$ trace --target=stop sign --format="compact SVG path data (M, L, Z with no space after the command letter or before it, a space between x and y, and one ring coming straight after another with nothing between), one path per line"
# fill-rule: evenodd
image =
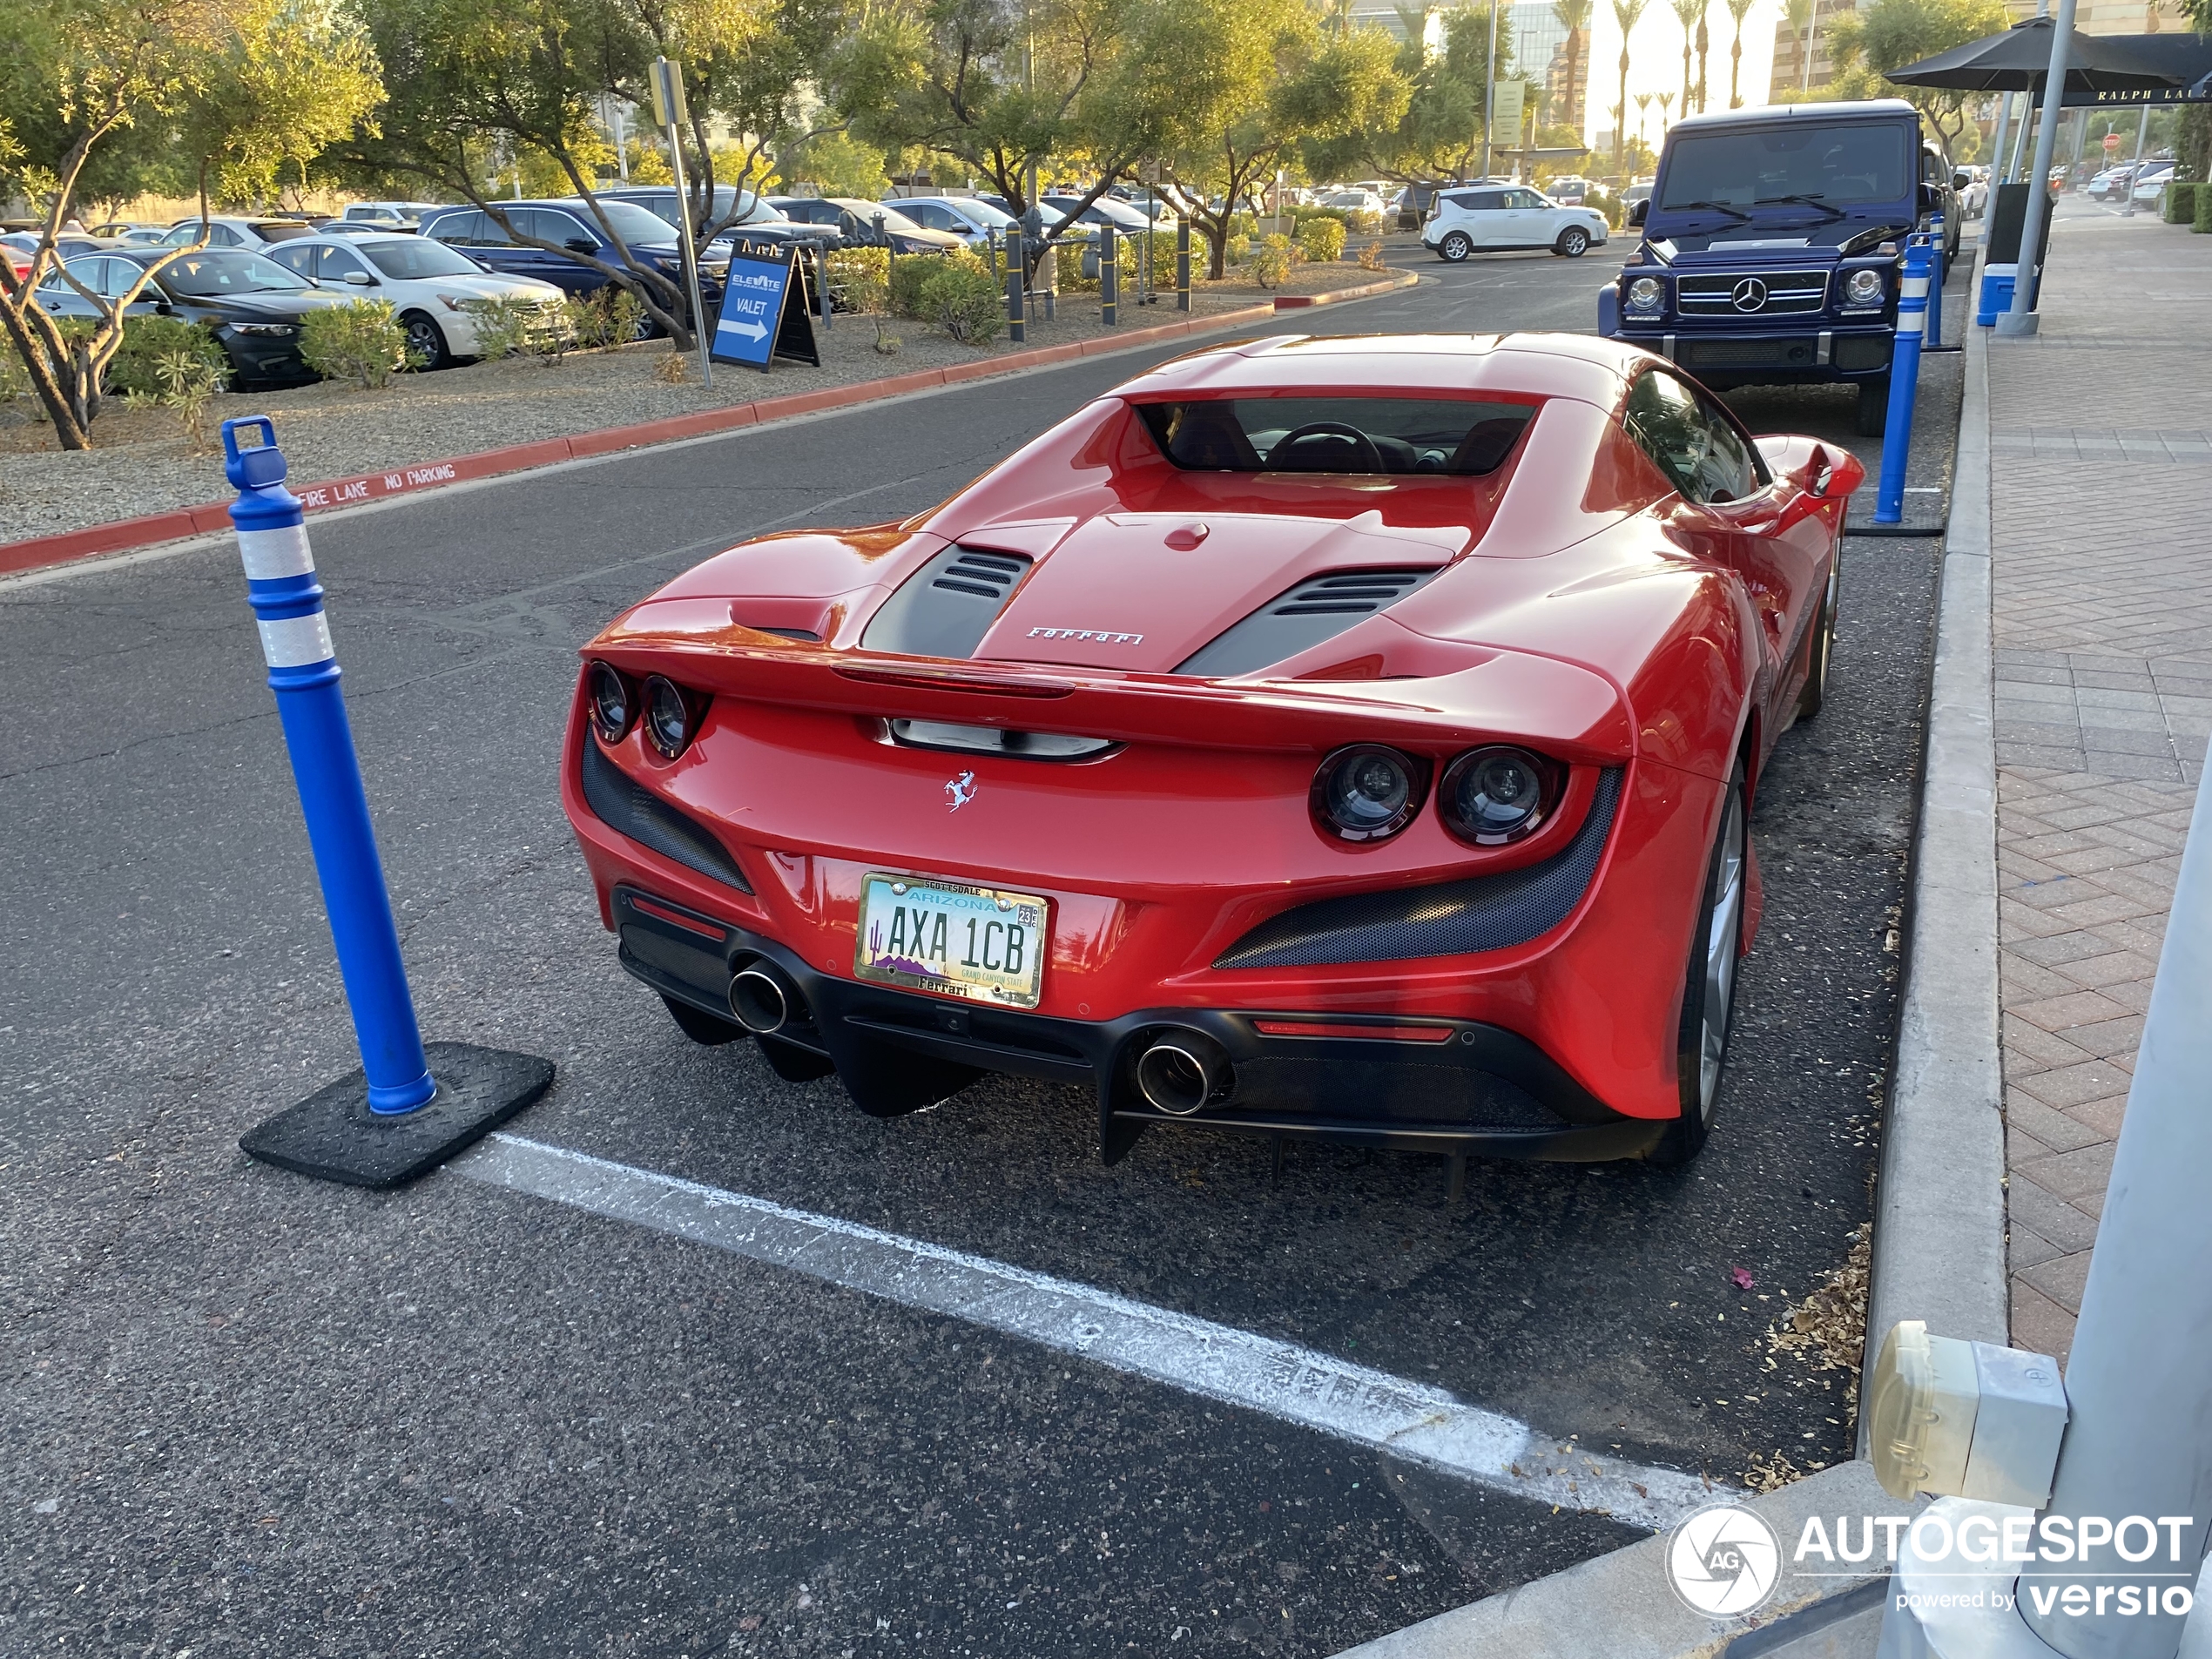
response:
M2120 135L2116 132L2106 133L2102 141L2104 149L2109 153L2115 152L2121 148L2121 141Z

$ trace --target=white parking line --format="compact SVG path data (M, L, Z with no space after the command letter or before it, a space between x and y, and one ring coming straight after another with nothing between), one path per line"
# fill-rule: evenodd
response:
M954 1250L500 1132L446 1167L466 1178L574 1206L931 1312L950 1316L1123 1372L1403 1457L1519 1498L1610 1517L1656 1532L1728 1490L1695 1475L1595 1457L1511 1418L1463 1403L1447 1393L1305 1348Z

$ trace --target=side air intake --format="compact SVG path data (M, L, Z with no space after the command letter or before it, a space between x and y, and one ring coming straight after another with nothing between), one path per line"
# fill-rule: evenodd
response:
M1438 568L1332 572L1308 578L1219 635L1179 666L1177 672L1223 678L1248 674L1320 644L1366 617L1380 611L1419 589L1440 572Z
M868 624L860 643L868 650L903 655L956 658L969 658L1001 611L1033 561L1025 556L954 547L936 556L890 597Z

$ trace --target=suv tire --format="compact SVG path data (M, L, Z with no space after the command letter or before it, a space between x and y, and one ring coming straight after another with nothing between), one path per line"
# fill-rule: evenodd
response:
M1855 431L1862 437L1880 437L1885 431L1891 383L1890 376L1886 374L1878 378L1858 381L1858 402Z
M1581 258L1590 246L1590 238L1587 230L1580 226L1569 226L1561 232L1554 250L1560 256L1570 259Z
M1454 231L1447 234L1440 240L1436 250L1440 257L1447 262L1455 263L1464 262L1474 250L1471 239L1465 232Z

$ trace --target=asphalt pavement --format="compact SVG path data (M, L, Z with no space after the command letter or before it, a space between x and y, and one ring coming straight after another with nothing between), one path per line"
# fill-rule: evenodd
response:
M1507 1496L1252 1410L947 1316L451 1171L387 1197L313 1184L246 1161L236 1136L355 1063L316 887L233 549L220 543L0 586L0 644L16 707L0 765L0 1305L8 1382L0 1426L0 1650L45 1653L552 1655L1322 1655L1638 1536L1608 1516ZM1533 1426L1579 1453L1732 1481L1778 1453L1803 1469L1851 1455L1841 1375L1770 1361L1764 1331L1868 1220L1932 618L1935 543L1852 542L1828 711L1783 738L1754 822L1767 899L1712 1144L1691 1169L1475 1163L1456 1203L1435 1158L1296 1144L1278 1182L1262 1142L1156 1132L1111 1170L1096 1159L1096 1110L1078 1090L988 1079L927 1114L867 1120L832 1082L781 1083L748 1045L697 1049L618 968L556 800L556 759L578 644L621 606L730 541L774 528L889 519L928 505L1163 348L440 493L310 524L425 1033L546 1055L559 1077L514 1132L549 1144L1065 1280L1372 1367ZM1588 327L1608 266L1602 255L1421 262L1420 287L1285 321L1293 332ZM1848 433L1847 395L1742 394L1755 427Z

